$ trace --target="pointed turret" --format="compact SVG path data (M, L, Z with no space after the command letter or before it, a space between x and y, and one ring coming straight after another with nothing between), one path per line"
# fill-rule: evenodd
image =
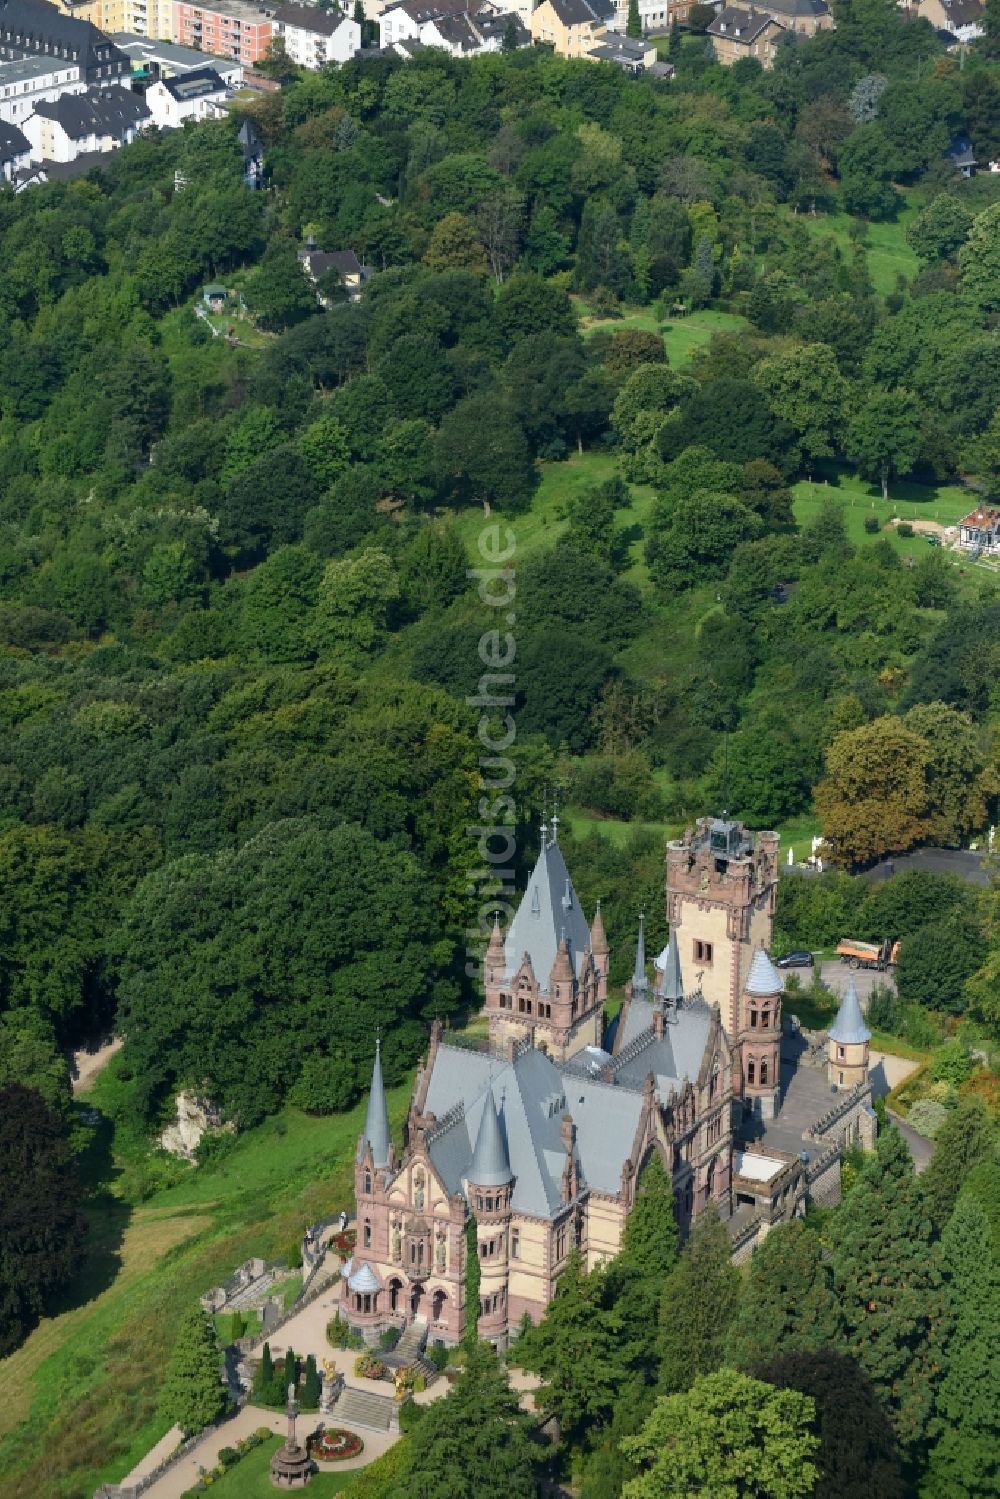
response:
M680 1004L684 997L684 991L676 933L672 928L667 945L655 963L660 973L657 989L659 997L675 1006Z
M503 978L505 966L505 948L499 922L499 913L495 913L494 927L490 938L485 961L487 986L499 982Z
M512 1176L508 1151L501 1128L491 1086L487 1091L472 1158L468 1172L468 1180L477 1187L500 1187L509 1184Z
M607 954L609 950L602 916L600 899L598 899L593 923L591 929L591 950L595 956Z
M380 1041L376 1040L375 1058L364 1132L359 1149L358 1160L362 1158L366 1146L370 1146L374 1166L383 1168L389 1165L391 1146L391 1137L380 1056Z
M828 1032L828 1077L833 1086L840 1089L850 1089L867 1081L869 1074L869 1052L870 1032L865 1022L855 984L852 979L848 985L834 1022Z
M633 997L644 996L648 988L648 980L646 970L646 961L644 923L644 913L640 911L635 964L631 985Z
M557 983L572 985L574 978L574 972L572 959L565 931L563 930L551 973L550 987L554 988Z
M782 994L784 986L782 976L763 947L758 947L754 952L744 990L748 995L756 997L769 997Z
M847 987L834 1022L828 1032L829 1040L844 1046L862 1045L870 1041L871 1035L864 1020L856 987L852 979Z

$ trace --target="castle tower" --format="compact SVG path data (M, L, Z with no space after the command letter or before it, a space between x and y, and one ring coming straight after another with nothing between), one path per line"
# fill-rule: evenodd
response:
M517 911L503 941L496 924L484 961L485 1011L490 1021L490 1040L498 1050L527 1038L560 1062L588 1045L600 1046L609 954L600 913L595 914L593 932L586 921L557 840L557 819L553 817L551 831L543 824L541 850Z
M676 932L680 955L692 991L700 990L707 1002L718 1006L722 1023L731 1044L739 1040L742 998L755 948L770 948L777 888L779 836L773 832L750 833L743 824L727 819L702 819L682 837L667 844L667 919L672 934Z
M760 947L754 951L743 995L740 1028L740 1058L742 1065L742 1092L747 1107L760 1118L770 1119L776 1115L780 1093L780 1049L782 1018L781 1007L783 980L764 948ZM740 1091L739 1065L734 1070L734 1092Z
M846 1091L869 1079L869 1046L871 1035L865 1023L854 981L850 980L834 1021L828 1032L828 1078L833 1086Z
M466 1198L477 1223L477 1243L482 1246L480 1294L483 1306L477 1308L465 1307L465 1325L469 1326L469 1318L475 1314L481 1337L495 1340L503 1336L507 1323L508 1240L513 1178L507 1145L497 1111L491 1084L487 1089L466 1184Z
M358 1143L355 1166L355 1195L357 1207L357 1251L360 1259L365 1260L370 1256L386 1258L388 1248L382 1214L377 1210L385 1198L387 1181L393 1174L396 1164L395 1150L392 1143L380 1056L380 1042L376 1040L376 1050L364 1129ZM375 1313L375 1304L371 1302L371 1312Z

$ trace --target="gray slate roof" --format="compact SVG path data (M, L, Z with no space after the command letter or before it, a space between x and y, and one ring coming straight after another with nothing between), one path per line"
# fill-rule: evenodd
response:
M106 35L90 22L65 14L43 0L4 0L0 7L0 37L29 53L50 55L51 59L65 58L78 63L84 75L89 75L95 67L112 65L118 76L129 71L128 60Z
M478 1186L497 1187L508 1184L511 1179L511 1170L507 1147L500 1126L492 1090L487 1088L476 1143L468 1173L469 1180Z
M852 979L843 997L834 1022L828 1032L829 1039L843 1045L850 1044L861 1044L872 1038L864 1020L856 987Z
M767 11L753 11L734 6L727 6L717 14L705 29L709 36L724 36L744 44L752 43L768 26L774 18Z
M505 943L505 976L510 981L520 967L525 953L529 956L535 978L544 991L547 987L561 937L565 934L577 977L581 975L584 954L590 943L589 926L581 908L560 848L554 837L548 839L543 832L542 847L517 912L507 932Z
M151 113L141 97L117 84L100 89L89 89L83 94L63 94L53 101L40 102L35 107L35 115L51 119L60 125L70 139L78 139L92 134L107 135L122 139L127 131L151 119Z
M617 1086L641 1090L649 1072L654 1074L658 1091L664 1097L672 1090L679 1091L685 1080L694 1083L699 1075L710 1032L712 1013L708 1004L699 997L682 1005L665 1028L663 1040L656 1040L652 1027L653 1005L646 1001L633 1001L615 1063L614 1081Z
M30 150L30 144L20 129L14 125L4 121L0 121L0 163L4 163L18 158L27 155Z
M194 99L218 93L226 93L226 85L212 67L206 67L162 80L164 87L174 99L181 103Z
M756 996L771 996L783 992L783 979L764 948L760 947L754 952L746 984L746 994Z
M664 999L679 1005L683 999L684 993L676 931L671 930L667 946L661 953L656 962L658 973L656 992Z
M589 0L551 0L553 9L562 24L568 27L591 23L598 23L604 19L598 7L589 3Z
M273 13L273 19L282 25L300 29L316 34L332 36L348 17L339 11L324 11L317 5L308 5L293 3L286 3L278 6Z
M391 1142L387 1106L380 1059L380 1041L377 1040L371 1087L369 1095L364 1134L359 1146L358 1161L363 1158L365 1142L371 1145L373 1161L376 1167L388 1166Z

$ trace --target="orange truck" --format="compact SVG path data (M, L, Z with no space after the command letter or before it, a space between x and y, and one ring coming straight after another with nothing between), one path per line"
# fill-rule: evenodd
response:
M887 938L878 943L868 942L845 938L838 945L836 950L842 961L854 969L866 968L883 971L896 963L900 942Z

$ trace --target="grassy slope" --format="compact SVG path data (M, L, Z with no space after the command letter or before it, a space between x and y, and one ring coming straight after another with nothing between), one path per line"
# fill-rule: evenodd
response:
M361 1106L347 1115L314 1120L290 1108L244 1136L229 1155L134 1208L111 1192L91 1213L96 1228L74 1306L42 1323L19 1351L0 1364L0 1499L89 1497L99 1482L120 1480L168 1427L155 1410L171 1328L192 1298L225 1278L250 1254L276 1258L299 1237L303 1225L346 1205L353 1189L353 1149L364 1118ZM106 1073L86 1101L99 1109L115 1083ZM408 1088L390 1093L390 1109L397 1125L406 1111ZM55 1430L72 1430L72 1441L53 1442Z
M903 274L909 281L919 269L918 259L907 243L905 233L907 226L916 216L922 205L918 197L911 193L906 196L897 218L893 221L868 225L863 243L872 280L878 292L886 296L895 290L897 274ZM848 214L838 212L832 214L798 215L796 221L817 239L829 235L836 240L846 260L851 261L853 249L849 234L852 220Z

